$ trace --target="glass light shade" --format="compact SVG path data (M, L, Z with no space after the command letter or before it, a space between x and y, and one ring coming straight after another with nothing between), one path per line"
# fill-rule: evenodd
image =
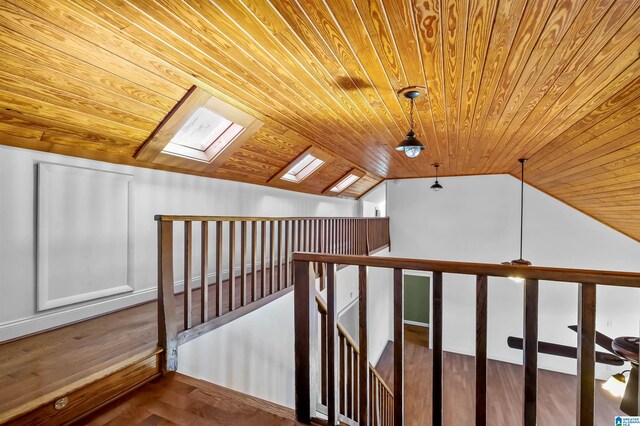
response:
M418 146L414 146L412 147L407 147L404 152L405 152L405 155L409 158L413 158L417 157L424 148L416 147Z
M626 381L624 375L619 373L610 377L601 387L606 390L614 396L618 397L622 397L624 395L626 387Z
M413 131L409 131L402 142L396 147L396 150L404 152L406 156L410 158L414 158L418 156L421 151L425 149L424 145L415 137L415 133Z
M524 279L520 277L512 276L511 276L508 278L517 283L524 283Z

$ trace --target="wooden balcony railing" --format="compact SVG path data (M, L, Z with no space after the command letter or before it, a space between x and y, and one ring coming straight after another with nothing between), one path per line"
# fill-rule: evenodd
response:
M164 371L177 370L177 349L179 345L245 314L292 290L293 277L292 256L293 251L337 254L366 255L389 246L388 218L326 218L308 217L302 218L199 216L169 216L159 215L155 217L158 225L158 326L159 346L164 348ZM181 298L175 298L174 251L177 247L183 254L183 289ZM194 243L193 239L194 223L199 223L199 273L198 288L194 287L193 271ZM174 232L179 227L183 229L182 246L174 246ZM214 272L213 280L209 279L211 268ZM214 242L210 247L210 236Z
M403 326L404 304L402 275L404 270L429 271L433 273L433 324L432 425L443 425L443 352L442 345L443 291L443 273L476 275L476 324L475 415L476 425L486 425L487 401L487 315L488 277L522 277L525 281L523 338L524 388L523 425L532 426L537 423L538 295L539 280L573 282L579 284L578 311L578 382L577 425L594 425L595 380L595 337L596 285L640 288L640 274L635 273L455 262L379 257L305 253L294 253L295 316L296 414L299 422L308 423L316 416L318 395L326 402L329 424L343 423L367 425L404 424L404 330ZM380 391L379 378L372 376L367 354L367 267L393 268L394 381L392 399L393 409L388 408L391 392ZM347 357L347 373L357 370L359 375L352 377L354 394L344 392L340 382L344 369L336 370L343 360L341 332L336 320L336 291L335 264L359 266L359 351L355 359ZM322 339L318 338L318 307L315 280L311 280L311 263L318 263L327 270L326 326L320 321ZM327 377L318 372L318 366L327 372ZM356 401L357 408L351 409L349 401Z

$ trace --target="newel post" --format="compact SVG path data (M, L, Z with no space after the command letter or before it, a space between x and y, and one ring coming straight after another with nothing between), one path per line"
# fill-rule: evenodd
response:
M162 356L162 369L163 373L177 370L177 332L175 314L174 289L173 258L173 222L156 219L158 223L158 293L157 302L158 314L158 346L163 348L164 352Z
M310 278L314 275L310 273L311 264L307 261L294 260L294 316L295 338L295 403L297 420L303 423L310 423L316 412L316 407L318 391L318 347L318 322L315 295L315 283Z

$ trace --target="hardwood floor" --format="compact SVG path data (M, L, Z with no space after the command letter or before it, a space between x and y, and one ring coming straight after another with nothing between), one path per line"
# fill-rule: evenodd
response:
M294 410L180 374L170 374L153 380L135 391L75 423L77 425L92 425L96 426L111 425L222 425L255 426L297 425Z
M151 351L157 346L157 305L155 301L17 340L11 341L0 345L0 414L16 408L49 394L117 364L133 356ZM200 322L199 311L199 289L193 292L193 303L194 326ZM182 304L183 298L181 294L175 297L176 307L176 316L179 320L179 329L182 329ZM226 280L223 284L223 312L228 311L228 284ZM240 280L236 277L236 306L240 306ZM215 291L215 285L209 285L209 296L212 297ZM269 283L269 269L267 269L265 282ZM260 273L256 278L260 284Z
M431 424L431 377L432 351L418 342L409 332L405 337L405 425L423 426ZM496 361L489 361L487 370L488 378L487 400L488 404L487 424L494 426L521 424L522 414L523 375L522 366ZM444 425L475 424L474 399L474 357L446 352L444 356ZM539 369L538 418L538 425L558 425L575 423L576 404L576 380L574 376ZM616 415L623 415L619 410L619 399L615 399L596 385L596 425L611 425ZM388 385L393 387L393 345L389 341L376 368Z

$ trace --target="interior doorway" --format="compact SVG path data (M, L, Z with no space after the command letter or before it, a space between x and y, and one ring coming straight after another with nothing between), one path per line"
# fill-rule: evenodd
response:
M403 283L404 287L404 319L405 339L429 348L431 313L431 279L430 275L414 271L405 271Z

